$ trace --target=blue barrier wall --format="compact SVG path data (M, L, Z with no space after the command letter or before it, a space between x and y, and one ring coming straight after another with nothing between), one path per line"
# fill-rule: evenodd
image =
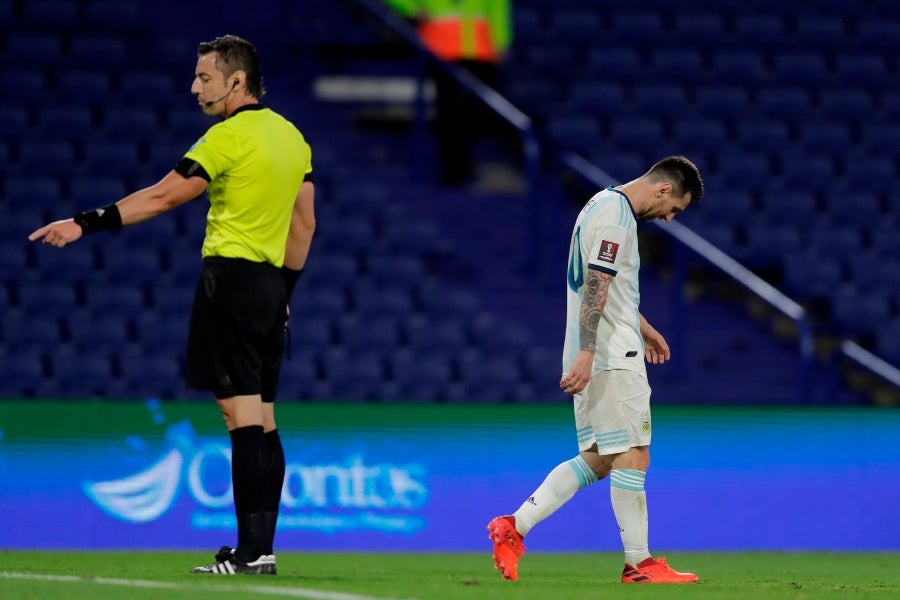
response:
M492 516L514 511L555 465L575 454L575 440L567 406L330 405L296 404L278 407L288 466L277 545L280 550L379 550L488 551L485 524ZM894 436L900 425L900 410L695 409L662 407L654 411L653 460L647 483L653 551L781 549L900 550L900 450ZM215 406L205 403L25 402L0 400L0 548L213 548L234 542L228 441ZM532 551L601 551L621 548L605 480L583 491L528 536Z

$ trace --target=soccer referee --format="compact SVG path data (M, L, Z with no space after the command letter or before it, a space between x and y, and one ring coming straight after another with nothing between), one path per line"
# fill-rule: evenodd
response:
M315 227L311 149L295 125L260 103L264 91L258 54L251 42L230 34L199 45L195 76L191 89L205 115L224 118L203 135L168 174L152 186L133 193L115 203L48 224L28 237L60 248L91 233L139 223L177 207L207 191L210 203L202 252L202 268L195 291L186 353L185 382L188 387L213 392L230 434L232 446L232 479L238 531L236 548L223 546L213 564L192 569L197 573L232 574L276 574L273 543L286 464L274 417L274 402L281 363L288 300L305 263Z

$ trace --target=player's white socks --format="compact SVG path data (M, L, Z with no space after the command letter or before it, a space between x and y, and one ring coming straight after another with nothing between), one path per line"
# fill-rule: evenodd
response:
M518 510L514 513L516 529L523 537L528 534L532 527L552 514L574 496L575 492L597 481L597 476L580 455L572 459L560 464L551 471L530 498L524 502Z
M630 565L635 566L651 556L648 549L648 515L644 485L645 479L645 473L641 471L628 469L613 469L610 475L610 494L612 507L618 524L625 553L625 562Z

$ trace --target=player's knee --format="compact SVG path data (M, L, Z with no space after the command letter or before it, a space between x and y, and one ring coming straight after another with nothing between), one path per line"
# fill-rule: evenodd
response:
M608 476L612 467L612 457L598 454L596 444L588 450L580 453L581 456L597 477L598 481Z

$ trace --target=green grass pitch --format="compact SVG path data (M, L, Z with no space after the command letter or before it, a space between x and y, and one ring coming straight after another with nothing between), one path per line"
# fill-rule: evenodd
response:
M698 584L678 586L650 586L624 585L618 582L622 561L620 553L582 554L527 554L520 563L520 581L503 581L494 569L488 550L483 554L343 553L279 553L276 577L191 575L189 567L210 562L213 553L185 552L76 552L0 551L0 598L11 600L103 600L107 599L152 600L232 600L255 598L307 598L317 600L365 600L388 599L446 600L491 599L530 600L681 598L737 600L750 599L900 598L899 553L675 553L668 556L675 569L697 572L701 580Z

